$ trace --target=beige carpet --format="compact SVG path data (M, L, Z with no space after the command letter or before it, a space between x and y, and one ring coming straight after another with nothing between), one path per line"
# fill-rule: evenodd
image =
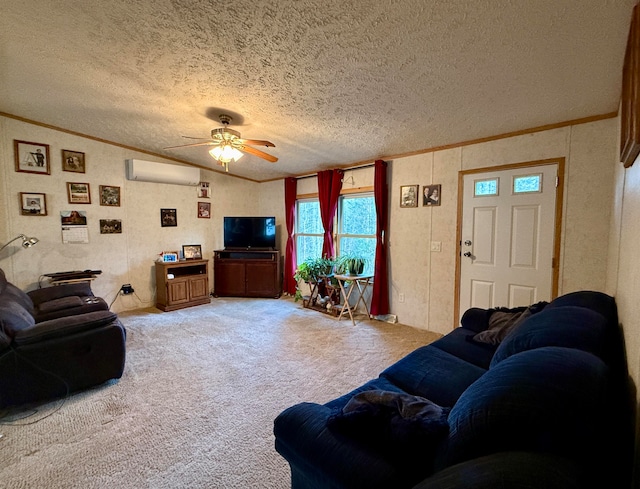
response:
M14 412L0 420L0 488L289 488L289 467L274 449L273 420L281 410L299 401L326 402L378 375L381 370L417 347L435 340L439 335L400 325L364 320L355 325L305 308L289 299L216 299L209 305L164 313L152 308L120 315L128 331L126 370L121 380L27 411Z

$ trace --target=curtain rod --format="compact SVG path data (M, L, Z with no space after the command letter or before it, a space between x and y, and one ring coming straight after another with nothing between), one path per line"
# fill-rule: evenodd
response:
M353 170L371 167L375 166L375 163L371 163L369 164L365 164L352 167L340 168L336 168L345 171ZM314 174L302 175L304 176L295 177L296 179L297 180L315 177L317 177L317 173L312 173Z

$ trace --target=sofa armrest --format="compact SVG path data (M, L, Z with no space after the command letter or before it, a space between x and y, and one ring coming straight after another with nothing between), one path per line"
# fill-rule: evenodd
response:
M77 296L94 296L89 282L80 282L78 283L59 285L41 288L27 292L33 303L37 307L41 303L66 297Z
M423 460L424 464L395 464L379 452L340 433L327 428L328 417L334 412L329 407L313 403L301 403L284 410L274 421L275 449L290 463L293 480L306 481L300 484L293 484L294 489L298 486L308 488L342 487L376 489L395 487L409 487L424 478L429 472L429 460Z
M72 335L79 332L100 327L108 324L117 320L117 315L109 311L97 311L49 320L37 323L30 327L22 329L16 332L13 341L16 346L31 344L55 338Z

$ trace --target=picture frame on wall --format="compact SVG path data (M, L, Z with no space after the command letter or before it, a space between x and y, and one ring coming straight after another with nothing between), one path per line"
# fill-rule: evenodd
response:
M209 202L198 202L198 208L197 217L200 218L210 218L211 216L211 203Z
M441 184L436 185L427 185L423 186L423 206L441 206Z
M74 182L67 182L68 203L73 204L91 204L90 191L90 183Z
M100 205L103 206L121 206L121 195L119 186L113 186L99 185Z
M100 219L99 222L100 230L100 234L122 234L122 223L120 219Z
M63 171L82 173L85 173L86 169L85 164L85 154L86 153L62 149L62 167Z
M50 175L50 164L49 145L40 143L17 140L14 140L15 168L16 172L43 174Z
M400 208L417 207L418 205L418 197L419 185L408 185L400 187Z
M160 210L161 223L161 227L177 227L177 209L172 209L164 208Z
M182 247L183 255L185 260L197 260L202 259L202 254L201 245L183 245Z
M199 182L198 189L198 198L210 198L211 193L210 182Z
M35 193L19 192L21 215L28 216L47 216L46 194L42 193Z

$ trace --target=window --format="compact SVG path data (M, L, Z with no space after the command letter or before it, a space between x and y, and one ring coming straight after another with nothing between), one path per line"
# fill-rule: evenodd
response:
M494 179L480 180L476 180L474 183L474 196L477 197L490 196L494 196L498 195L499 183L499 178L492 178Z
M338 206L338 218L337 251L338 256L351 254L363 257L366 261L364 273L373 273L375 258L376 236L376 213L374 196L368 192L367 194L359 194L345 195L340 198Z
M317 198L315 199L305 199L297 201L296 232L296 243L297 265L299 265L309 258L316 258L321 256L323 240L323 229L320 214L319 202Z
M337 222L337 234L336 255L356 254L366 259L365 273L373 273L375 257L376 237L376 220L375 201L372 193L342 195L338 201ZM296 236L297 266L309 258L321 257L323 240L323 229L320 217L319 201L316 197L312 199L300 199L297 203Z
M542 174L532 174L534 175L529 175L514 177L513 182L513 193L530 193L541 192Z

